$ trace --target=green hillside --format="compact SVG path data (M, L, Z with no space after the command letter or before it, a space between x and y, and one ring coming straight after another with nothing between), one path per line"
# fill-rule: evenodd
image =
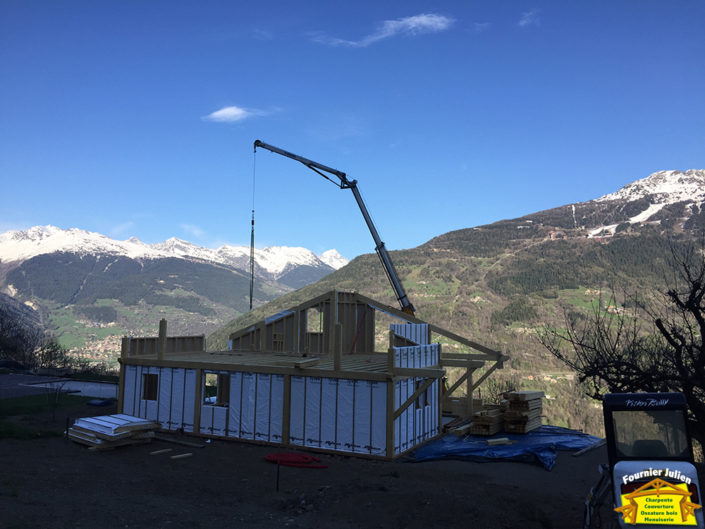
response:
M159 319L167 318L171 334L201 334L210 332L249 308L249 278L242 272L215 264L171 258L137 260L121 256L66 253L40 254L6 273L5 282L11 285L18 299L32 303L41 313L44 324L60 343L90 361L98 361L114 364L119 353L120 337L126 335L151 335L157 332ZM259 282L254 293L256 302L261 303L281 295L288 288L273 282Z
M645 294L663 289L670 247L687 244L692 240L688 235L652 225L632 226L607 239L586 238L586 230L563 228L561 238L550 238L556 227L573 223L572 214L568 220L557 211L548 211L532 216L444 234L415 249L392 252L392 258L419 317L490 347L507 352L512 357L505 369L494 375L481 391L488 398L507 388L540 389L546 392L545 414L550 423L601 433L600 407L583 397L573 375L538 343L536 332L546 326L557 329L565 328L565 318L586 318L594 309L619 312L622 306L610 299L610 287L636 289ZM208 337L208 347L212 350L225 349L230 332L332 289L354 290L396 307L395 298L376 254L368 254L356 258L345 267L314 284L283 296L232 321ZM619 221L622 216L614 214L609 218Z

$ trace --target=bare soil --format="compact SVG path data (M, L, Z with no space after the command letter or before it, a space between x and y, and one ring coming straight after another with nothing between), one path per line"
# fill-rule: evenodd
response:
M604 447L575 458L562 452L552 472L538 465L508 462L481 463L461 461L389 462L334 455L314 454L329 468L319 469L280 467L279 488L277 492L277 465L265 461L265 455L279 451L276 447L214 440L199 449L156 440L148 444L122 447L109 451L94 451L61 437L44 437L33 440L0 439L0 528L214 528L219 527L384 528L478 527L485 528L581 528L585 496L598 477L597 466L607 460ZM11 418L28 428L62 432L67 418L115 413L115 408L97 408L82 404L67 409ZM172 460L169 456L192 452L190 457ZM150 455L153 451L171 448L171 453ZM190 436L190 441L204 441Z

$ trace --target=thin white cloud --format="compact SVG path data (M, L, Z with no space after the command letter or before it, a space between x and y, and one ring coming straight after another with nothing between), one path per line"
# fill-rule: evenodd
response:
M239 122L252 116L261 115L261 112L256 110L243 108L235 106L227 106L202 117L203 121L220 122Z
M392 20L387 20L383 22L375 32L368 35L359 40L349 40L331 37L321 33L314 33L310 35L313 41L319 43L334 46L359 47L366 47L382 40L404 35L409 36L424 34L441 32L449 28L453 24L454 19L442 15L434 14L421 14L413 16Z
M538 15L538 9L534 9L523 13L518 22L518 26L522 27L526 27L534 25L536 26L540 25L540 19Z
M205 231L195 225L183 223L179 225L182 229L190 235L200 238L205 235Z

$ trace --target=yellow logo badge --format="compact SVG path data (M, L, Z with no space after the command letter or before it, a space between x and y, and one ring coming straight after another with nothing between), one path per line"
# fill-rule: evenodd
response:
M623 521L632 525L643 524L696 525L695 510L700 509L701 505L691 502L690 498L692 494L685 483L673 484L657 478L628 494L621 495L622 505L614 510L622 514Z

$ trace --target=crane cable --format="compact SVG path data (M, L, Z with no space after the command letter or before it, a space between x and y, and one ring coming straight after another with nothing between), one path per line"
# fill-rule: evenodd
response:
M256 170L256 148L253 154L253 164L252 187L252 203L251 230L250 253L250 288L249 295L250 293L249 309L252 310L253 306L254 280L255 262L254 244L255 238L254 226L255 228L255 186L256 178L255 180Z

